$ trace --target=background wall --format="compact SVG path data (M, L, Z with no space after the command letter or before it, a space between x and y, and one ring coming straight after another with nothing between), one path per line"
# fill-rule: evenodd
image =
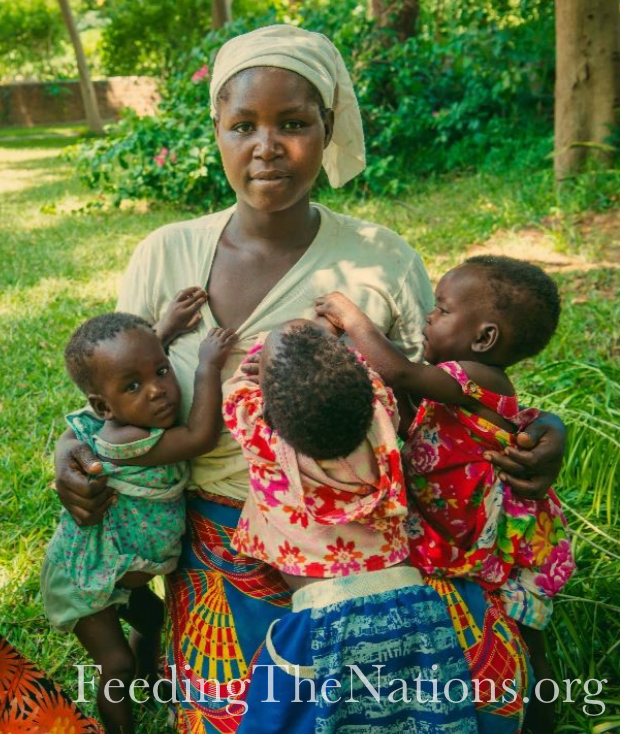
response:
M86 118L78 81L57 81L55 82L28 82L0 85L0 127L16 125L25 126L81 121ZM157 89L157 79L144 76L120 76L94 82L95 89L101 115L105 120L118 119L120 110L127 107L142 115L153 114L160 98Z

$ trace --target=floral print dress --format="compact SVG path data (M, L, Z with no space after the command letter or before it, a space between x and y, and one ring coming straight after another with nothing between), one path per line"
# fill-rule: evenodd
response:
M508 614L518 621L542 630L549 621L552 611L551 599L566 583L575 569L565 521L557 495L551 489L545 500L528 500L514 495L509 485L501 481L495 468L483 455L486 451L502 451L506 446L515 445L515 436L462 407L423 400L402 451L404 470L408 480L412 508L408 522L409 542L413 564L428 574L437 577L469 577L488 590L499 589ZM536 417L536 411L519 411L517 397L495 394L475 384L456 361L437 365L457 380L465 395L472 397L521 429Z
M232 540L233 547L241 554L266 562L287 574L327 578L383 569L398 564L409 556L405 523L407 508L403 474L395 429L398 418L394 396L377 374L369 371L374 393L374 418L365 440L345 459L316 460L298 453L265 422L261 388L247 377L242 369L245 360L223 387L223 414L226 425L240 445L248 464L251 490ZM248 354L257 354L262 347L263 337Z
M113 464L113 460L135 458L147 454L163 436L164 429L151 429L149 436L127 444L111 444L97 436L105 422L86 408L67 415L67 421L79 439L87 444L100 460L108 485L118 490L118 496L98 525L80 528L66 510L62 510L59 524L48 546L41 573L41 586L44 609L52 626L60 631L71 632L78 620L109 607L129 602L130 589L115 584L127 571L140 571L155 575L169 573L175 569L181 552L181 537L185 529L185 507L184 490L189 477L188 462L182 462L153 467Z

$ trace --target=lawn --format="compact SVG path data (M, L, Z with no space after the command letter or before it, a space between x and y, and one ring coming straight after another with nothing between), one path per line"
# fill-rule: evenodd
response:
M541 356L520 365L514 376L525 403L558 412L569 426L569 441L564 470L557 487L573 531L573 546L580 570L558 600L549 646L558 679L607 679L601 695L591 682L592 699L605 701L605 713L598 704L585 707L582 688L573 687L574 702L560 704L560 732L620 732L620 298L620 271L609 264L618 256L617 210L594 216L580 211L577 193L561 211L557 206L548 170L523 175L523 171L446 178L415 186L397 201L383 198L364 200L351 194L331 193L320 200L349 214L379 221L399 231L421 252L434 278L473 248L503 247L545 252L551 262L559 252L560 268L556 275L565 302L559 333ZM73 639L50 632L42 611L37 575L46 543L55 526L59 504L51 488L53 444L63 429L63 415L84 402L63 371L62 352L70 333L84 318L113 308L118 279L138 241L159 225L196 214L142 203L116 209L84 187L75 176L73 163L61 155L72 131L65 128L40 130L32 137L17 131L0 133L0 194L2 198L0 296L0 386L3 438L0 450L0 633L75 693L74 664L89 662ZM156 717L140 710L140 732L163 732L165 712ZM528 226L529 240L518 228Z

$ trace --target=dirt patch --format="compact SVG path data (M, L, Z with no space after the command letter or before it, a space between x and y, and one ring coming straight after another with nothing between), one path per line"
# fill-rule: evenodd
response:
M504 255L537 263L546 270L552 272L586 271L599 268L620 268L620 209L599 213L587 213L570 218L550 217L542 221L540 227L531 227L515 230L498 230L486 242L473 246L468 252L468 256L485 254ZM576 243L572 246L567 248L566 241ZM569 251L578 248L578 253ZM568 248L569 252L561 252Z

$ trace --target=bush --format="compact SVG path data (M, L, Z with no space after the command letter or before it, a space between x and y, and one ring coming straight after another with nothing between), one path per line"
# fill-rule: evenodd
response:
M65 28L61 13L56 0L15 0L11 2L0 2L0 76L9 79L25 72L35 72L43 75L52 64L52 58L62 49L65 35Z
M387 31L378 31L362 14L306 11L303 27L326 33L342 51L353 78L364 120L369 164L363 178L371 190L397 193L412 175L419 175L480 165L492 149L505 148L518 153L523 136L546 135L551 127L553 103L554 53L553 5L542 0L466 3L453 0L427 0L422 2L417 35L401 43Z
M107 73L123 75L146 74L167 77L178 67L179 60L199 43L211 28L211 3L204 0L106 0L99 10L105 22L101 40L102 60ZM235 0L234 13L240 15L247 15L251 6L254 15L266 13L270 5L266 0Z
M329 36L342 52L357 90L365 128L368 167L357 183L365 190L396 194L408 185L412 175L423 175L479 165L490 155L495 161L519 158L522 139L547 141L551 128L554 30L552 5L544 0L490 0L465 7L456 0L423 0L418 35L400 43L389 30L378 29L366 14L365 7L352 0L327 5L319 0L293 6L279 5L269 16L241 18L220 31L208 33L193 50L177 59L176 72L170 74L163 88L163 100L157 117L141 119L129 114L105 139L80 152L80 166L90 183L113 191L118 198L146 196L183 204L217 207L231 199L218 158L208 108L208 78L197 79L194 72L211 65L218 48L228 38L273 22L292 22Z

